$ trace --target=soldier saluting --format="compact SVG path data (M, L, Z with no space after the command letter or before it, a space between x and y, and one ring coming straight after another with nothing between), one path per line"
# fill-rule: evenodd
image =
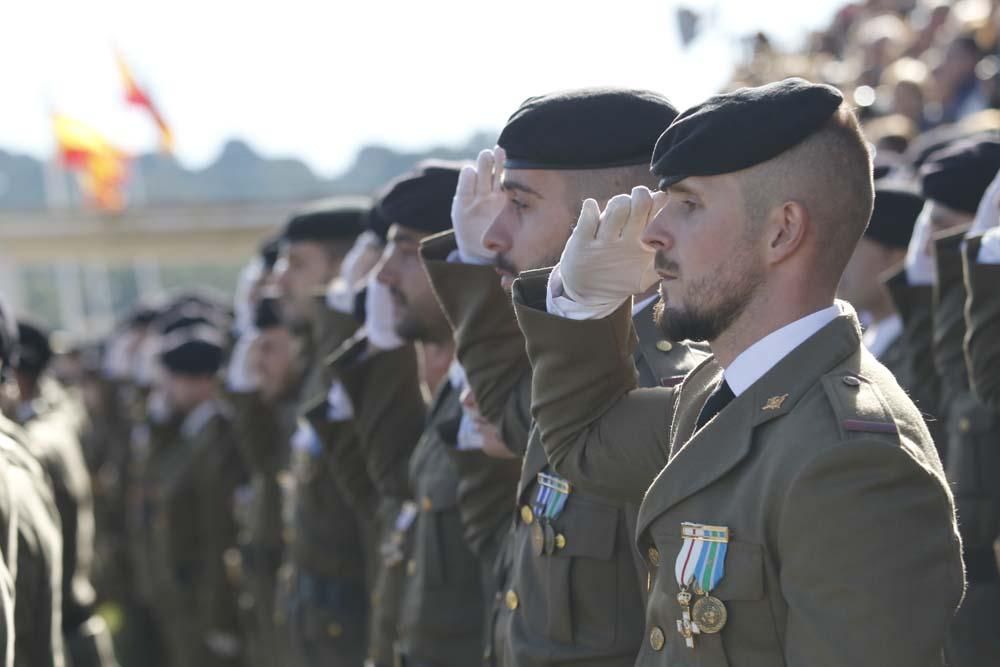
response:
M945 632L963 593L963 570L953 502L933 443L919 413L888 371L864 349L854 310L833 298L841 274L872 213L872 163L854 116L835 89L794 79L714 97L680 115L659 139L651 164L662 191L652 195L643 187L611 200L604 211L587 201L554 276L543 291L528 283L514 285L518 314L534 369L533 408L551 464L577 485L642 500L636 537L651 572L644 641L638 665L940 665ZM714 355L690 372L678 389L636 390L628 297L659 278L664 304L658 323L671 338L708 340ZM550 300L562 297L577 301L579 322L545 313L538 292Z

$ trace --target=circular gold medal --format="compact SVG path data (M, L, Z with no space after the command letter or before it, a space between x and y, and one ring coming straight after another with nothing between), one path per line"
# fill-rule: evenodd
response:
M544 553L545 541L544 533L541 524L535 521L531 528L531 534L533 550L536 556L540 556Z
M697 625L701 633L714 634L720 632L726 624L728 613L722 601L710 595L706 595L695 602L692 609L692 619Z

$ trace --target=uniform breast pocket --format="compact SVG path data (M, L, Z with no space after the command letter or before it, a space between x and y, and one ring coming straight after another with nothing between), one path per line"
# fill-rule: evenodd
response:
M582 495L570 498L562 515L548 524L541 522L532 527L532 544L533 556L540 583L545 586L547 600L545 625L551 638L561 642L574 643L606 650L622 640L623 628L639 628L641 624L641 608L634 563L630 555L621 519L624 515L616 506L592 501Z
M456 486L450 479L440 483L429 484L425 487L421 496L417 501L420 513L417 520L414 550L415 562L414 567L428 589L449 586L452 582L478 581L478 575L474 570L472 556L464 542L463 527L459 513Z
M723 577L711 594L723 603L725 610L725 623L720 632L695 634L695 651L686 647L683 639L676 631L676 623L680 616L680 608L676 600L678 586L674 578L675 561L683 543L678 537L662 540L657 539L661 556L656 586L659 590L651 597L649 625L661 627L667 638L668 648L675 655L688 657L701 667L727 667L733 664L747 665L747 667L780 667L784 662L774 613L766 593L763 548L758 544L731 540L728 545ZM732 648L739 645L739 660L732 658ZM695 605L701 596L694 594Z

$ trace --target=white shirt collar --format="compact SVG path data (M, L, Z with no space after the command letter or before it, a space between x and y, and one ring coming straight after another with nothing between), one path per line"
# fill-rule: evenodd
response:
M635 317L644 310L652 303L659 298L659 294L654 294L639 302L633 302L632 313L633 318Z
M902 333L903 329L903 323L900 315L896 313L877 322L872 323L866 330L863 336L863 342L871 354L877 358L881 358Z
M739 396L776 365L792 351L841 314L843 310L838 303L792 322L764 337L739 354L728 367L724 368L724 377L735 396Z

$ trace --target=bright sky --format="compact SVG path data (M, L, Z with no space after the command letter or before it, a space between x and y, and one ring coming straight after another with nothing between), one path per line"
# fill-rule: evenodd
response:
M242 137L267 156L298 156L328 177L347 166L359 146L374 142L413 149L461 142L478 129L497 129L525 97L561 88L610 84L662 90L681 108L712 94L726 80L737 37L761 27L785 43L798 43L807 28L823 25L843 0L602 0L420 0L288 0L265 2L251 0L31 0L7 2L0 28L0 90L3 102L0 148L45 157L53 150L48 109L60 111L96 126L126 150L139 151L155 148L157 135L145 115L125 105L111 45L116 45L154 96L175 133L179 160L197 168L214 158L226 138ZM685 54L679 49L675 13L678 4L715 13L714 27Z

